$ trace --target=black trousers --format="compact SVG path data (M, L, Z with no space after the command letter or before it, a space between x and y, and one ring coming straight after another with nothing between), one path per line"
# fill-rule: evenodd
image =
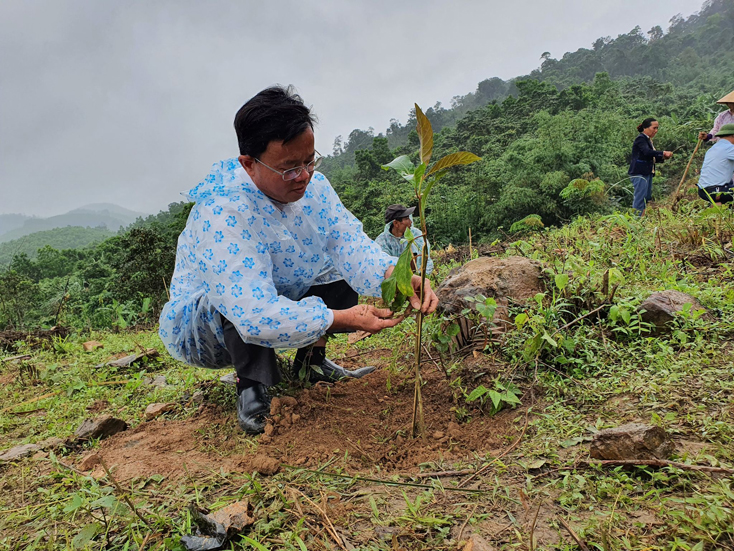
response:
M220 314L224 333L225 346L231 357L238 378L241 382L238 386L238 391L254 382L260 383L266 386L273 386L280 382L281 376L278 366L274 349L243 342L236 328L231 321ZM315 296L321 298L329 309L336 310L344 310L358 305L358 294L343 280L323 285L317 285L310 288L303 298L310 296Z

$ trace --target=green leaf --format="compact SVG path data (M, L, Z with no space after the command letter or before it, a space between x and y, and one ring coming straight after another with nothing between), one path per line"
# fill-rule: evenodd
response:
M381 284L382 296L384 302L388 305L392 303L395 297L397 290L397 281L393 272L390 277L385 279Z
M481 158L470 152L463 151L446 155L432 166L427 175L428 176L436 172L458 165L467 165L482 159Z
M421 163L415 170L413 176L413 181L417 189L419 188L421 183L422 183L422 179L427 167L425 163Z
M521 330L528 320L528 315L525 313L521 313L516 316L515 321L516 326L518 330Z
M414 294L412 283L413 272L411 268L411 262L413 257L411 247L407 247L404 252L400 255L398 262L395 267L391 276L395 276L398 291L407 297L413 296Z
M544 332L541 338L549 344L554 348L557 348L558 346L557 342L546 332Z
M73 495L70 503L64 507L63 512L68 513L76 511L83 503L81 496L80 497L78 493L73 494Z
M563 291L567 285L569 281L569 277L566 273L562 273L560 274L556 274L555 277L555 283L557 287L560 291Z
M256 549L259 551L270 551L269 549L258 542L246 536L242 535L241 537L243 541L250 544L251 545Z
M407 155L403 155L396 158L392 161L386 165L382 165L383 170L388 170L392 168L398 172L401 176L406 177L406 175L410 175L409 180L412 180L413 174L415 170L415 167Z
M102 531L102 525L96 522L87 525L73 538L72 543L73 547L77 549L81 549L87 546L92 539L99 533Z
M429 165L433 149L433 130L430 122L417 104L415 104L415 108L417 121L417 129L416 127L420 142L420 158L423 164Z
M488 392L490 392L487 388L481 385L474 389L469 395L466 399L467 402L471 402L476 400Z
M456 323L452 323L447 329L445 334L449 337L454 337L458 335L460 331L460 326Z
M439 172L433 173L431 176L427 177L428 181L426 187L423 191L423 195L424 197L428 196L434 185L438 181L446 175L448 171L444 170Z
M510 391L506 391L502 396L503 401L509 404L521 404L521 402L515 393L514 393Z
M114 495L109 495L100 498L96 500L90 504L90 508L104 508L111 509L116 505L117 501Z
M488 393L492 401L493 405L495 409L499 409L502 403L502 395L496 391L490 389Z

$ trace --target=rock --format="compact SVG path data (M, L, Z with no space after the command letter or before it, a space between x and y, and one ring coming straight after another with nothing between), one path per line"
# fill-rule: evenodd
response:
M96 453L91 453L83 457L78 466L79 471L88 471L93 469L93 468L101 463L102 458L100 454L95 452Z
M87 341L82 344L84 350L88 352L94 350L98 348L103 348L104 345L101 342L97 341Z
M440 431L435 431L432 435L433 439L438 440L440 440L444 438L445 434L444 432Z
M207 514L196 508L191 511L192 519L197 526L196 535L184 535L181 539L184 549L200 551L222 549L233 538L243 532L246 527L254 523L255 519L249 514L249 503L245 501L237 501L212 514Z
M237 377L235 372L232 372L222 376L219 379L222 384L237 386Z
M86 440L98 438L102 439L111 436L128 428L127 423L123 420L112 417L108 415L104 415L94 419L86 419L79 428L74 432L78 440Z
M145 411L145 420L152 420L166 412L173 410L177 405L173 403L154 403L149 405L148 405Z
M255 519L248 513L249 503L247 500L235 502L221 509L214 513L208 516L213 520L219 523L223 526L229 537L231 537L242 532L244 528L254 523Z
M439 301L439 309L443 314L458 315L465 308L475 308L474 303L465 301L467 297L474 297L481 294L487 297L493 297L498 305L494 317L495 321L508 321L508 305L510 300L521 303L546 290L542 278L542 266L539 262L522 257L499 258L495 257L481 257L452 270L436 290Z
M449 422L447 429L448 436L454 439L458 439L462 436L462 431L460 425L454 422Z
M252 459L251 466L253 471L265 476L270 476L276 474L280 468L280 462L273 458L262 454L258 454Z
M676 448L662 427L631 423L619 427L603 430L594 435L590 449L590 456L595 459L618 460L629 460L640 459L644 460L659 459L667 459Z
M0 455L0 461L10 461L22 458L33 454L41 450L40 446L36 444L27 444L23 445L17 446L6 451L4 454Z
M51 449L55 449L59 448L68 444L68 441L64 439L56 437L52 437L36 443L40 448L46 450Z
M191 398L194 403L196 403L200 404L204 402L205 398L204 392L200 390L196 390L198 391L195 391Z
M157 387L161 388L165 388L173 385L171 385L167 384L167 380L165 376L161 375L154 377L154 378L150 384Z
M641 313L641 319L646 322L653 324L658 332L669 330L668 323L675 320L677 312L682 311L685 304L691 304L691 311L705 310L698 300L687 294L679 291L671 290L652 293L638 308ZM705 316L709 318L712 316L706 312Z
M463 551L493 551L494 548L483 538L477 533L471 535L471 536L462 550Z

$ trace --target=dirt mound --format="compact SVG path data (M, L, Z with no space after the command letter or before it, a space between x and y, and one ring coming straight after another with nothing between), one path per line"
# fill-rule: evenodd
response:
M368 472L377 467L384 472L411 474L419 472L421 464L435 462L443 465L463 459L474 462L475 454L495 453L507 446L523 425L512 421L523 414L518 410L504 411L492 418L476 413L470 422L459 424L456 420L453 393L440 371L426 369L423 393L427 431L424 439L410 439L413 386L410 376L399 377L381 369L361 379L304 389L294 395L273 398L272 420L263 436L259 436L256 455L250 439L237 429L234 410L214 405L205 406L192 418L178 421L158 420L141 424L135 429L113 436L101 444L99 453L118 479L146 478L158 473L173 480L189 474L225 471L276 472L273 463L314 468L332 460L353 473ZM262 468L263 458L268 459L269 469ZM102 476L101 466L93 474Z

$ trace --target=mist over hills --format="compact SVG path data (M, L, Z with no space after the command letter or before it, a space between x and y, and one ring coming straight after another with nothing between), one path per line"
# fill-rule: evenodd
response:
M0 243L18 239L36 232L52 230L59 228L73 227L103 229L114 232L133 223L139 218L147 216L149 214L133 211L112 203L96 203L83 206L63 214L45 218L28 216L23 214L0 214Z

